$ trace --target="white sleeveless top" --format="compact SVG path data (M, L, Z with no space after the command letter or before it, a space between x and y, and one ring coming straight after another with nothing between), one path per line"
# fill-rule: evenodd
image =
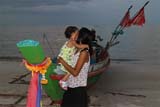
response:
M87 86L87 80L88 74L90 63L90 58L89 56L89 61L85 63L84 64L80 72L79 72L78 76L74 77L73 75L70 75L68 81L67 80L68 84L68 87L73 88L79 87L83 87ZM80 52L81 51L78 52L74 55L73 55L72 59L73 57L72 61L73 59L73 66L75 66L79 58Z

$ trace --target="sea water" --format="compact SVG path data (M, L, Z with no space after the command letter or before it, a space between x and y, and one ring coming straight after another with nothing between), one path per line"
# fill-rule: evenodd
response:
M124 29L124 34L118 36L117 41L120 41L120 44L117 45L110 48L109 51L112 61L114 61L120 63L132 63L139 64L137 63L150 64L160 64L160 32L157 26L147 26L139 27L135 26L130 28ZM4 29L1 29L0 34L0 57L21 57L21 56L16 46L16 43L22 40L26 40L26 39L39 41L43 48L47 56L49 56L53 57L57 55L59 51L59 50L66 40L67 40L64 35L64 31L66 26L56 26L30 27L24 26L26 27L21 27L17 28L13 27L9 27ZM100 25L92 25L88 26L84 26L90 29L95 29L97 34L103 38L103 41L98 41L99 45L105 46L107 42L108 41L109 41L112 35L111 34L113 31L115 27L114 26ZM79 28L83 26L78 26ZM44 38L44 34L46 35ZM49 46L48 44L49 41Z

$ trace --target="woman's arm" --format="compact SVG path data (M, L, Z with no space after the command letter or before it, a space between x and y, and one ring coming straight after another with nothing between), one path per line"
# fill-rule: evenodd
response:
M58 62L62 64L68 72L69 72L74 76L78 76L79 73L83 66L85 62L87 62L89 58L88 53L87 51L82 51L80 54L80 56L74 68L69 65L60 57L58 58Z

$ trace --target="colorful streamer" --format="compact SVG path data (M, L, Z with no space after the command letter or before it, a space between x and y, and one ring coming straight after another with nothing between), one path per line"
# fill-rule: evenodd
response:
M27 102L27 106L25 107L37 107L36 104L37 97L38 87L38 73L36 72L35 71L32 75L32 76L29 87L28 91Z

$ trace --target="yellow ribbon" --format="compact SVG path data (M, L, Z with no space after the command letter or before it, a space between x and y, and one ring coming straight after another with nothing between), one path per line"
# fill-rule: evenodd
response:
M48 82L48 81L45 77L45 73L46 73L48 68L52 62L50 58L48 57L40 64L36 64L34 65L29 63L25 60L23 60L23 64L24 63L26 68L33 73L34 72L40 72L38 73L42 74L41 84L47 84Z

